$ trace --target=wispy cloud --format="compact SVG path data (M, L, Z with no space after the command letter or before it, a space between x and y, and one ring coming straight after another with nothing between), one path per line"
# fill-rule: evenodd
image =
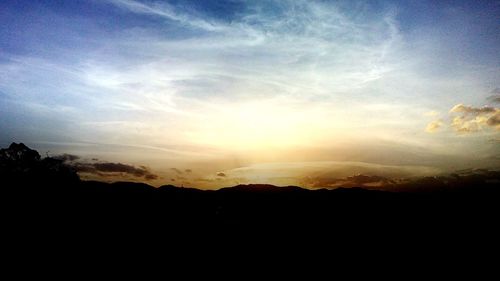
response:
M301 183L307 186L314 188L326 188L349 187L374 187L378 188L390 186L394 185L396 181L388 178L375 175L369 175L357 174L359 175L354 175L343 178L335 178L331 176L326 175L316 176L309 176L302 179Z
M129 0L105 0L121 8L126 9L134 13L158 16L169 20L176 21L183 25L198 28L209 31L220 31L224 30L225 26L217 24L216 22L210 22L205 20L201 18L195 17L186 13L182 13L178 11L171 5L167 2L154 2L151 4L147 4L139 1Z
M176 168L171 168L169 169L177 174L181 174L184 173L180 170Z
M158 175L152 173L148 167L142 166L137 167L133 165L119 163L98 161L82 159L79 156L70 154L63 154L61 155L54 156L54 158L65 161L63 162L73 168L82 175L92 175L101 178L113 177L116 178L127 178L128 175L136 178L142 178L148 181L158 179Z
M121 120L122 124L129 123L134 127L139 114L140 122L148 121L148 125L167 135L171 130L160 130L163 119L171 120L170 126L175 126L176 136L167 137L181 142L195 139L213 144L211 124L225 123L239 113L226 110L244 106L250 115L261 114L264 132L250 124L226 124L224 132L236 132L231 136L219 137L237 145L241 139L273 132L283 132L289 120L301 119L315 130L336 132L341 127L366 125L363 111L345 120L340 120L345 107L359 103L356 92L383 78L399 64L393 55L401 40L394 14L390 12L369 20L353 16L330 4L303 1L281 2L275 10L263 13L256 4L250 4L245 13L230 22L203 19L201 24L202 15L189 15L181 8L166 4L126 1L110 1L130 12L165 17L175 21L169 24L185 26L189 22L199 27L220 26L215 33L209 28L201 28L207 32L197 36L177 36L173 38L154 35L141 29L128 31L133 35L114 42L117 52L107 57L99 56L82 64L88 84L98 85L107 96L104 102L114 110L137 111L133 120ZM145 50L150 58L127 62L131 67L121 67L123 60ZM291 123L295 130L284 134L291 140L299 135L303 125ZM281 118L271 112L277 109L289 113L282 116L283 122L274 122ZM334 128L325 128L318 119L331 119L330 125ZM372 100L379 100L383 96L371 96ZM392 109L386 114L395 114ZM378 119L369 118L371 123ZM264 108L274 109L262 112ZM283 141L277 138L273 142Z

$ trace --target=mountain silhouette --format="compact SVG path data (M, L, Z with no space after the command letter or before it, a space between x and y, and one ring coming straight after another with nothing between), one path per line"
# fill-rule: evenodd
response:
M485 233L494 233L496 214L500 213L500 196L495 174L483 171L487 179L472 175L464 176L467 181L459 182L460 177L453 175L454 180L446 180L458 188L421 189L405 186L405 190L393 192L355 188L322 189L312 190L294 186L278 186L263 184L240 185L213 190L204 190L166 185L156 188L145 183L123 182L110 183L80 180L76 172L61 159L48 157L41 158L39 153L23 144L12 143L8 148L0 150L1 203L6 215L5 225L22 237L34 229L43 229L51 233L75 229L79 235L91 235L111 231L116 238L128 232L139 236L143 233L154 233L159 236L180 233L217 233L221 235L241 228L243 233L254 233L258 235L275 230L291 233L305 232L318 233L328 232L332 235L348 235L360 238L369 233L371 238L386 239L395 235L427 235L432 232L450 236L471 229ZM425 180L417 185L443 186L445 179Z
M302 188L297 186L277 186L266 184L241 184L236 186L223 188L219 189L219 191L228 192L283 192L300 191L304 191L306 190Z

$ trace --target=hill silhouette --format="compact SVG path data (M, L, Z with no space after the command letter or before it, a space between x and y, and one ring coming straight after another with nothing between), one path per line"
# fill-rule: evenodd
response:
M249 231L267 231L281 229L296 231L333 230L336 235L347 232L351 235L363 236L364 232L380 237L396 232L402 235L445 231L449 234L471 229L488 232L495 228L496 214L500 213L499 191L496 180L472 180L461 183L459 189L441 188L405 188L398 192L347 188L310 190L295 186L282 187L259 184L239 185L212 191L166 185L156 188L145 183L122 182L109 183L80 180L75 170L65 164L63 160L49 157L42 159L38 153L23 144L12 143L7 149L0 150L0 171L2 202L8 224L15 229L33 228L59 230L72 227L84 232L93 231L103 231L117 228L126 232L170 233L194 228L198 231L202 231L240 228Z

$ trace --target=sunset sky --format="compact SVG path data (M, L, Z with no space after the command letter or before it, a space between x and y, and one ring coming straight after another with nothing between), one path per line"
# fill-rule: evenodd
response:
M293 184L312 188L345 185L352 183L378 185L390 180L443 174L465 169L500 169L500 1L286 1L211 1L81 0L67 1L3 0L0 4L0 145L5 148L12 142L23 142L45 155L55 156L67 153L68 161L82 168L80 175L84 178L143 181L154 185L171 184L211 189L243 183Z

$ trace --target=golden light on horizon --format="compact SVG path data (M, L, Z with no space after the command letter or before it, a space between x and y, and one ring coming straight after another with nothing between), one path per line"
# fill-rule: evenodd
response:
M132 179L145 180L158 185L166 181L201 187L212 187L241 182L244 178L260 182L298 182L307 177L344 177L358 173L396 177L398 173L383 173L392 166L411 166L415 175L433 175L436 169L444 172L469 168L496 169L500 166L499 149L500 117L500 69L497 34L499 6L490 1L481 5L432 1L388 1L383 5L373 5L367 1L286 1L223 1L191 1L129 0L68 1L69 5L59 5L53 1L37 1L36 5L17 5L13 0L5 3L7 17L0 17L0 111L0 143L24 142L44 152L73 154L83 161L95 163L94 159L138 167L144 166L159 175L156 179L129 175ZM350 169L340 176L337 169L309 170L312 161L323 167L325 161L369 163L371 171ZM110 180L95 169L94 176ZM37 22L36 32L25 32L33 29L33 22ZM286 163L277 168L268 163Z
M331 128L335 125L333 119L327 119L327 114L321 110L309 110L302 108L298 109L299 105L281 105L274 102L252 101L253 102L240 103L219 107L216 111L204 116L205 120L192 135L197 143L230 149L256 149L289 148L295 146L305 145L313 141L317 141L328 133L323 130L327 127Z

